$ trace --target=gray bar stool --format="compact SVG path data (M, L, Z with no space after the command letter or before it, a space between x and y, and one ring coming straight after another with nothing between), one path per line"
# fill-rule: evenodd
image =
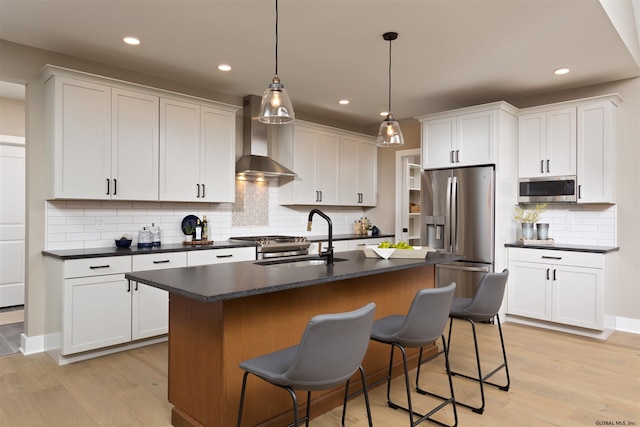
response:
M432 418L433 414L451 404L453 409L454 422L451 426L456 426L458 421L452 381L449 368L448 349L443 335L448 319L456 284L452 283L445 287L426 289L419 291L414 298L407 315L393 315L374 321L371 337L372 340L391 345L391 350L388 375L372 384L371 387L386 381L388 406L394 409L401 409L408 412L411 427L415 426L425 420L444 426L448 425ZM420 348L419 365L435 359L435 356L422 362L422 347L435 342L439 337L442 341L444 356L451 397L445 397L419 389L422 394L427 394L444 400L443 402L424 415L413 410L409 380L409 375L405 348ZM403 407L392 401L390 395L394 348L401 350L403 362L408 408ZM416 378L416 387L418 388L418 378ZM414 415L418 417L414 422Z
M359 370L363 388L369 425L373 426L365 376L361 364L367 350L376 306L373 302L361 308L350 312L331 314L322 314L313 317L309 322L299 344L288 348L241 362L240 367L244 371L237 426L241 427L247 377L250 373L276 386L286 389L292 398L295 422L288 426L300 426L300 421L296 394L294 390L307 390L307 404L306 415L303 419L309 427L311 399L311 391L331 389L346 382L342 419L342 426L344 427L347 400L361 392L348 395L350 377Z
M452 375L456 375L479 382L481 397L481 406L477 407L464 403L456 402L460 405L467 407L480 414L484 411L485 404L484 383L494 386L504 391L508 391L510 387L510 380L504 341L498 312L503 300L509 271L505 269L500 273L486 273L481 280L474 298L454 298L450 314L451 318L448 339L449 347L451 340L451 333L454 319L466 320L471 324L473 335L477 368L477 378L452 371ZM503 358L503 362L496 368L486 375L482 375L475 322L492 323L495 319L498 326ZM505 369L506 379L506 386L493 383L486 381L501 369Z

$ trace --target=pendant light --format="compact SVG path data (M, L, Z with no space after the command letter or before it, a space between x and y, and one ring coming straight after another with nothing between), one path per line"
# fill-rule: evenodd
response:
M258 120L263 123L270 124L283 124L291 122L295 119L295 115L290 98L283 85L282 85L278 76L278 0L275 1L276 9L276 26L275 65L275 75L271 83L265 91L263 95L259 112Z
M395 146L404 145L404 140L399 123L395 120L391 112L391 41L396 40L399 34L395 32L388 32L383 34L383 39L389 42L389 89L388 98L389 102L387 116L381 124L377 140L377 146L382 147Z

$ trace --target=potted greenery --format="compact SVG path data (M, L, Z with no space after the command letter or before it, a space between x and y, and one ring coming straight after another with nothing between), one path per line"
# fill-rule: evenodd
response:
M195 233L195 227L194 227L191 225L186 225L184 229L185 237L185 241L187 242L191 242L193 238L193 234Z
M541 204L536 204L534 209L531 210L522 208L521 206L515 206L515 214L513 218L517 221L521 223L522 231L522 238L525 240L529 240L533 239L533 225L538 222L542 214L545 212L547 206L546 202Z

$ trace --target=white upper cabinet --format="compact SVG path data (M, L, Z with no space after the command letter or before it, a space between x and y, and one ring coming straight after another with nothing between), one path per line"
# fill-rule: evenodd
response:
M161 98L160 103L160 200L173 201L206 202L233 202L235 198L234 186L235 182L235 112L220 110L198 104L175 99Z
M102 77L51 66L46 66L42 74L45 85L45 104L47 155L51 177L48 198L58 199L233 202L235 195L235 113L239 108L201 99L172 93Z
M235 113L177 99L161 98L160 103L160 200L169 201L210 202L233 202L235 198Z
M577 180L578 203L615 203L616 126L616 107L623 101L619 95L614 94L530 108L521 110L518 120L518 178L576 175Z
M500 129L502 120L511 120L516 113L516 109L504 101L445 112L416 117L421 123L422 169L435 169L489 164L497 163L498 150L502 136ZM508 144L512 141L503 141Z
M47 82L47 121L50 126L48 136L54 138L48 146L53 151L50 159L53 163L53 188L48 197L70 199L126 200L157 200L158 188L158 97L142 93L66 77L55 76Z
M377 147L373 139L368 139L345 135L340 138L340 205L371 206L375 206L377 201Z
M519 177L563 176L576 174L576 108L564 108L520 115L518 119L518 163Z
M364 136L324 126L297 121L294 124L280 127L277 131L277 160L297 174L296 178L281 178L279 189L279 202L283 204L347 206L374 206L376 202L377 147Z
M581 106L577 108L578 118L578 136L577 151L578 159L577 163L578 203L615 203L617 137L616 126L616 115L617 105L612 101L604 101L589 105Z
M127 200L157 200L158 190L158 165L159 143L158 133L159 97L137 92L114 88L112 92L112 115L111 174L113 182L112 199Z
M55 76L46 82L46 98L47 148L52 151L48 154L49 161L53 163L52 170L54 174L48 197L53 198L86 199L110 199L111 159L111 87L68 78Z

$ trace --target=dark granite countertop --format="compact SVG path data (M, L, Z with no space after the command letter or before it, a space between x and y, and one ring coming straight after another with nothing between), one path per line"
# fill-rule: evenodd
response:
M284 268L271 265L260 265L261 261L250 261L129 273L124 276L132 280L182 295L199 301L208 302L233 299L326 283L336 281L448 262L463 259L460 256L431 252L423 259L397 259L366 258L363 251L338 252L334 257L346 260L337 262L332 266L322 265Z
M602 246L578 245L554 243L550 245L546 244L542 244L538 245L534 244L512 243L507 243L505 247L523 248L530 249L535 249L558 250L579 252L600 253L606 253L618 251L620 247Z
M213 249L221 249L241 247L256 247L255 243L243 241L227 240L223 241L216 241L210 245L201 245L169 244L145 248L138 248L135 244L128 248L119 248L115 247L82 249L58 250L42 251L43 255L65 260L86 258L109 257L113 256L136 255L156 253L178 252L202 250Z
M65 260L75 259L133 255L156 253L179 252L212 249L220 249L240 247L256 247L255 243L237 240L224 240L222 241L216 241L210 245L165 244L148 248L138 248L135 244L128 248L107 247L99 248L59 250L49 250L41 251L43 255ZM360 236L353 234L341 234L333 237L333 241L348 240L363 240L375 238L393 238L394 234L381 234L378 236ZM328 241L328 235L308 236L309 241L313 242Z

